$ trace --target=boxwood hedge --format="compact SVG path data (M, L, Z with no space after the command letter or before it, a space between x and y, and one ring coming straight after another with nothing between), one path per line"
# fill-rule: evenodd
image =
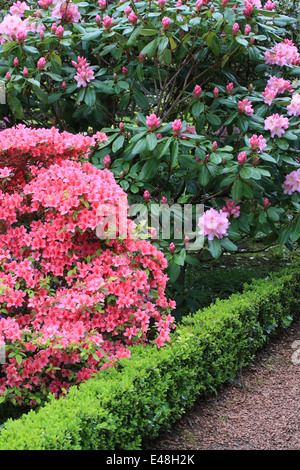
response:
M138 346L132 347L132 358L120 360L116 367L103 371L77 388L73 387L67 397L57 400L53 398L38 410L33 410L17 419L8 419L0 432L0 450L141 450L147 439L153 439L173 423L202 395L213 390L217 391L220 386L236 375L240 368L252 362L257 352L271 336L289 325L297 316L299 308L298 284L300 277L300 267L294 265L288 269L246 285L242 293L234 294L227 300L218 300L210 306L184 318L173 335L171 343L162 349Z

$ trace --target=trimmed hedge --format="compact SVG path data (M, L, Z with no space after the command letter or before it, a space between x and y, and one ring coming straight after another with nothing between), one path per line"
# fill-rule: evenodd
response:
M276 332L288 326L297 315L299 308L298 284L300 279L300 267L296 266L265 279L260 279L245 287L241 294L233 294L228 300L219 300L213 305L185 318L173 334L171 343L162 349L134 346L131 359L122 359L115 368L105 370L83 384L78 388L72 388L66 398L57 400L52 399L37 411L31 411L16 420L9 419L2 430L0 438L0 450L140 450L147 439L152 439L178 419L203 393L218 389L224 383L235 376L239 368L252 362L258 349Z

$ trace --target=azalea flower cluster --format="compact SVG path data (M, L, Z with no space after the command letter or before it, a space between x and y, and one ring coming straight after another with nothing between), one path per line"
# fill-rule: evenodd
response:
M100 170L86 161L81 161L81 153L71 139L64 135L57 160L53 161L51 153L48 160L37 165L31 164L28 180L23 182L22 191L0 191L0 248L2 296L2 317L0 321L0 342L5 344L7 359L0 369L0 393L5 399L34 405L51 393L58 397L67 392L70 386L79 384L104 368L113 366L119 358L131 356L129 346L139 343L147 343L150 337L159 348L169 341L174 322L171 311L176 305L165 296L167 277L164 273L167 263L163 253L147 241L128 237L123 240L119 239L120 221L116 221L117 237L110 240L99 239L96 228L107 222L99 207L108 205L123 213L128 209L127 197L108 169ZM10 157L2 167L0 176L3 182L10 178L14 184L13 157L18 153L17 140L10 147ZM44 145L53 153L56 144L45 139L52 134L58 143L55 131L39 130L45 135ZM25 150L25 128L20 126L19 146ZM31 155L31 162L37 163L29 140L27 153ZM133 223L126 218L129 233ZM18 128L11 131L17 138ZM95 137L86 143L97 142ZM46 151L40 142L41 151ZM80 145L81 137L77 136Z

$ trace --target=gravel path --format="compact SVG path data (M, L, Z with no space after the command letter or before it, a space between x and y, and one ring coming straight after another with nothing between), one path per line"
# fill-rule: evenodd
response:
M197 402L193 408L174 426L172 430L161 435L159 439L147 445L147 449L156 450L300 450L300 422L299 418L300 402L300 321L294 323L285 331L275 338L259 352L252 366L244 367L233 383L224 386L217 395L211 396Z

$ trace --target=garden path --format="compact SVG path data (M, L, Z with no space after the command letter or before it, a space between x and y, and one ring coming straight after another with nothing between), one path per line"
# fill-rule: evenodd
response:
M198 401L189 412L176 423L170 431L164 433L146 448L152 450L300 450L300 423L299 419L300 407L300 321L296 321L281 334L273 339L258 353L253 364L242 369L234 382L226 385L216 395L207 397Z

